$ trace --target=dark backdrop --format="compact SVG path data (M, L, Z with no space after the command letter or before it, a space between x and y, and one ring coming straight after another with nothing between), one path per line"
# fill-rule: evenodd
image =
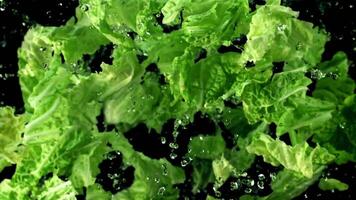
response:
M24 35L29 28L35 24L39 24L49 26L59 26L64 24L74 13L75 7L78 6L78 0L1 0L0 5L0 106L8 105L15 107L17 113L23 113L23 102L17 76L17 50L20 46ZM295 10L300 11L300 19L309 21L318 26L324 28L331 33L331 40L327 43L325 52L323 56L324 61L330 59L336 51L345 51L351 61L349 73L356 81L356 28L355 24L356 20L356 0L283 0L283 4L291 7ZM336 178L349 184L351 187L348 191L356 191L356 163L350 163L342 166L330 166L325 174L329 177ZM296 199L338 199L343 200L352 199L356 199L354 195L349 192L324 192L318 189L317 185L314 185L304 194ZM9 178L14 171L14 168L7 168L0 173L0 182L5 176ZM188 196L192 193L184 190L189 190L189 181L181 189L181 196ZM264 0L250 0L251 9L255 9L256 5L265 3ZM148 147L136 147L147 154L156 154ZM257 163L255 168L259 168L262 164ZM137 127L140 132L145 131ZM222 194L228 198L229 194ZM196 128L199 124L193 124Z

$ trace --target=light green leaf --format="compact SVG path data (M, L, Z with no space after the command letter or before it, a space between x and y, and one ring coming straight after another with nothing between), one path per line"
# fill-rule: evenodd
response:
M319 187L320 189L325 191L326 190L332 190L337 189L339 191L344 191L348 190L349 186L346 184L336 179L330 178L321 178L319 182Z
M264 160L274 166L278 166L281 165L287 169L299 173L308 178L311 178L315 172L314 173L315 168L319 165L324 165L329 163L334 160L334 156L328 153L327 150L319 146L313 149L310 148L307 143L301 143L294 146L288 146L283 142L279 140L274 140L269 136L265 134L259 134L254 137L250 145L246 147L248 152L263 156Z
M24 130L25 119L25 115L15 115L13 108L7 107L0 107L0 172L5 167L9 165L17 163L21 158L21 153L22 151L20 145L22 141L21 136Z

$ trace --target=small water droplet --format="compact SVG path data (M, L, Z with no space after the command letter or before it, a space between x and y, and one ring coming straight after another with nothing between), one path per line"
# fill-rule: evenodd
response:
M170 152L170 158L173 160L177 158L177 154L176 154L172 152L171 154Z
M179 134L179 132L175 130L175 132L174 130L172 134L174 138L177 138Z
M257 184L258 188L262 190L263 188L264 190L264 182L262 181L258 181Z
M169 143L169 147L173 149L178 149L179 147L180 146L176 143Z
M325 77L325 74L321 71L318 69L314 69L310 71L311 75L311 78L317 80L321 79Z
M247 177L248 173L246 172L242 172L244 173L240 174L241 177Z
M192 160L190 157L182 160L181 161L181 165L182 167L186 167L191 161Z
M158 191L158 195L161 195L162 196L166 190L166 188L164 187L160 187Z
M284 24L279 24L278 26L277 24L277 30L280 32L286 31L284 30L288 27Z
M218 198L221 197L221 193L222 192L218 191L218 188L214 186L213 189L213 190L215 194L217 198L218 196Z
M82 6L80 7L82 11L86 12L87 11L89 10L90 6L87 4L82 4L84 5L80 5Z
M263 174L259 174L258 177L259 180L264 180L265 179L265 175Z
M250 188L245 188L244 192L248 194L252 192L252 189Z
M247 182L246 186L247 185L249 187L250 187L254 186L255 182L253 179L248 179Z
M165 137L161 137L161 142L162 144L166 144L166 142L167 142Z
M160 179L158 178L154 178L154 181L157 183L161 182L160 181Z
M296 49L297 50L301 50L303 46L303 45L300 41L298 44L297 42Z
M239 184L238 183L234 181L235 182L231 182L230 185L230 190L233 191L238 189L239 188Z
M169 175L168 174L168 172L166 164L162 164L163 172L161 173L165 176Z
M270 177L273 182L276 178L276 175L273 171L273 173L270 173Z

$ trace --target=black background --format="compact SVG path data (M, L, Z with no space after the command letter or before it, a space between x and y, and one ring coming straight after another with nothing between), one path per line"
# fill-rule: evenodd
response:
M0 106L8 105L15 107L17 113L23 113L23 102L17 76L17 50L20 46L24 35L29 28L35 24L39 24L47 26L59 26L64 24L68 19L74 15L75 7L78 7L78 0L5 0L0 2ZM349 73L352 78L356 81L356 68L355 64L356 60L356 4L355 0L284 0L283 4L291 7L295 10L300 11L300 19L311 22L315 25L324 28L331 33L331 39L326 45L326 49L323 55L323 60L329 60L336 51L345 51L351 61ZM329 167L326 171L324 176L336 178L349 184L351 188L346 192L325 192L318 189L317 184L310 187L306 193L295 199L337 199L344 200L356 198L350 191L356 191L356 163L349 163L349 164L338 166L334 165ZM193 197L189 190L191 182L187 181L184 185L178 186L181 190L181 196L189 197L189 199L202 199L207 193L211 193L209 187L200 195ZM149 146L135 145L136 149L144 152L154 158L157 152L153 152ZM4 178L9 178L13 172L14 167L3 170L0 174L0 181ZM205 123L205 118L198 115L195 124L190 125L194 128L199 129L199 123ZM256 5L261 5L265 3L263 0L250 0L250 7L255 10ZM256 161L254 170L270 168L260 161ZM130 132L148 132L142 124L141 127L137 127ZM232 194L222 188L222 196L228 198ZM183 138L181 142L186 144L186 139ZM186 170L187 175L189 175L189 166ZM157 142L157 138L150 139ZM134 141L134 137L129 140Z

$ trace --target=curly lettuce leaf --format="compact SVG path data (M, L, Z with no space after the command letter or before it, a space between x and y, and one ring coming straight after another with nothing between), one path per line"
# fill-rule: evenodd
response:
M248 152L263 156L265 162L272 164L273 166L277 166L282 165L286 169L299 173L308 178L311 178L315 172L313 171L320 165L325 165L334 160L334 156L325 149L319 146L313 149L309 147L307 143L301 143L294 146L288 146L283 142L279 140L274 140L269 136L265 134L259 134L253 138L252 142L246 147Z
M0 110L0 172L5 167L11 165L9 164L14 164L20 161L21 157L21 134L23 133L24 129L25 120L25 116L21 115L15 115L13 108L7 107L1 107Z
M250 61L257 62L263 60L268 60L274 62L286 61L292 64L293 67L299 67L300 64L311 67L320 62L321 56L324 50L324 45L328 39L326 34L317 28L313 28L312 24L307 22L301 21L297 19L298 13L287 7L280 6L277 2L271 3L268 5L260 7L252 17L249 31L247 35L248 40L245 46L245 50L242 55L240 62L244 63Z

